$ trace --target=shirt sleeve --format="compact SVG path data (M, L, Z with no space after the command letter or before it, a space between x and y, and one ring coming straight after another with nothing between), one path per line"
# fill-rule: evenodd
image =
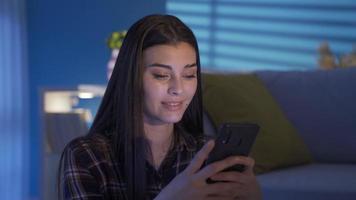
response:
M95 177L92 169L90 169L91 166L95 166L96 159L90 149L84 147L80 148L78 147L74 148L70 145L66 147L63 153L63 157L60 164L61 165L60 178L60 189L59 194L61 199L68 200L100 200L104 199L104 196L100 190L100 185L98 181L101 177Z

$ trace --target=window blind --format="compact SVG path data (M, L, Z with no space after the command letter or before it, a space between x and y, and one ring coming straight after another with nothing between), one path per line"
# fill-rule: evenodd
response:
M356 0L340 0L336 1L328 0L166 0L167 13L175 15L187 24L194 32L198 40L203 68L210 69L235 70L244 71L269 69L274 70L299 70L314 69L318 67L318 48L322 42L328 42L333 53L338 57L350 52L356 43Z

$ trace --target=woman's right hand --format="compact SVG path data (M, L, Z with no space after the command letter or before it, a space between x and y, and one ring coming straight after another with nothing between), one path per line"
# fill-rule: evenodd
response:
M239 160L234 157L230 157L220 161L218 161L208 165L201 169L201 167L208 156L210 152L214 146L214 142L215 141L211 140L204 145L201 150L197 153L193 159L184 171L179 174L164 188L162 190L154 200L164 200L171 199L169 200L182 199L188 200L213 199L233 199L232 195L228 195L234 193L231 191L235 189L233 184L225 183L222 182L220 183L209 184L205 181L210 177L226 168L239 163Z

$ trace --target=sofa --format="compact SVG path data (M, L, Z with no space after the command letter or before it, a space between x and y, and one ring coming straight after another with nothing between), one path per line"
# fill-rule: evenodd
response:
M203 73L204 128L207 135L215 135L217 127L222 123L227 121L238 122L254 122L260 124L261 130L250 155L256 159L256 174L262 189L264 199L269 200L301 199L306 200L347 200L356 199L356 67L330 70L290 71L257 71L249 73L235 73L207 72Z

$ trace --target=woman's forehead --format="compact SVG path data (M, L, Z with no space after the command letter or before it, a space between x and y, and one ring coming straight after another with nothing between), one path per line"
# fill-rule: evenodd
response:
M182 42L175 44L171 44L157 45L147 48L143 53L143 62L145 66L150 66L167 65L172 66L177 65L185 67L188 66L196 64L196 53L194 48L189 44L184 42Z

